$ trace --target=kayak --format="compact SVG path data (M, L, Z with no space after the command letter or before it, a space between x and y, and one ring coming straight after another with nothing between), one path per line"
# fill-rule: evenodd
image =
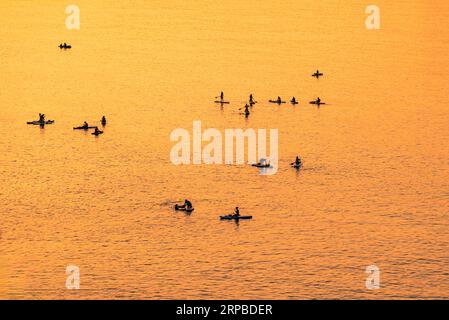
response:
M311 76L318 78L320 78L318 77L325 75L322 73L315 73Z
M91 134L97 136L103 134L103 131L98 131L100 132L94 132Z
M242 220L248 220L254 218L251 216L238 216L238 217L230 215L226 215L228 216L220 216L220 220L237 220L235 221Z
M263 164L257 163L259 164L252 164L253 167L262 168L268 168L272 165L268 164Z
M52 124L56 121L52 120L48 120L44 122L40 121L35 121L27 122L27 124L32 125L45 125Z
M309 103L313 105L324 105L327 103L315 101L310 101Z
M95 126L90 126L88 127L82 126L78 127L75 127L72 129L77 130L85 130L94 129L97 127Z
M215 103L220 104L230 104L230 102L228 101L214 101Z
M300 103L297 101L290 101L291 104L296 105Z
M287 102L283 101L273 100L269 100L270 103L280 104L284 104Z
M194 211L194 208L187 208L184 210L188 213L190 213Z

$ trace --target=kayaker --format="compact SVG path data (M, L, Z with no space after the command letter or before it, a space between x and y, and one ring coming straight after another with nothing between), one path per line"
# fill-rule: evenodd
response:
M281 97L278 96L277 101L277 103L281 104L282 102Z
M224 99L224 94L222 91L220 95L221 101L225 100Z
M191 202L187 199L185 199L184 207L185 206L187 208L192 208L193 207Z
M101 120L102 125L103 124L106 124L107 120L106 122L106 119L104 115Z
M318 97L316 101L318 105L319 104L321 103L321 99Z
M239 217L240 216L239 207L236 207L234 212L233 217Z
M295 104L297 102L295 97L293 97L291 101L291 103Z
M249 105L247 103L245 106L245 114L247 117L250 113L249 109Z
M296 155L295 165L298 166L301 164L301 160L298 155L297 157Z
M83 128L86 128L86 130L89 126L87 122L85 121L84 120Z
M44 122L45 120L45 115L40 113L39 114L39 122Z
M97 135L100 134L101 132L98 127L95 127L94 135L95 134Z

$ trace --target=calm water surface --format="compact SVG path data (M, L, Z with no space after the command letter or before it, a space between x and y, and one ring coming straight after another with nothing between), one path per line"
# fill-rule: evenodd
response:
M1 1L0 6L0 73L3 81L0 90L0 298L77 298L176 299L449 298L449 265L448 80L448 1L376 1L382 13L382 30L369 32L364 26L365 4L360 1L236 1L138 1L115 3L108 1L76 1L81 10L81 30L71 32L64 27L66 1ZM279 128L280 171L275 176L262 176L250 166L173 166L169 160L171 130L181 127L191 131L193 120L201 120L204 128ZM104 113L109 121L103 136L97 138L71 129L86 120L95 125ZM65 267L73 263L81 268L81 291L65 290ZM365 267L375 264L381 269L381 291L365 289ZM230 212L235 205L255 219L238 224L218 221L218 216ZM189 217L171 210L174 203L187 197L193 201L196 211ZM237 113L251 92L259 102L247 121ZM41 112L58 122L43 129L25 124ZM287 99L295 95L301 104L276 106L264 102L279 95ZM232 104L222 109L211 103L222 89ZM304 168L299 173L288 167L298 153L304 159ZM318 109L305 103L319 96L329 104ZM56 46L62 41L73 44L72 51L60 51ZM318 81L309 75L318 68L327 74Z

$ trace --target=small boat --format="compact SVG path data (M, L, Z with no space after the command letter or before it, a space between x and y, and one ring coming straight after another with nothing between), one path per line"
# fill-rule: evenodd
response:
M242 220L248 220L254 218L251 216L237 216L231 215L227 215L225 216L220 216L220 220L237 220L235 221Z
M186 207L185 212L190 213L194 211L194 208L187 208Z
M314 77L318 78L322 76L324 76L324 74L323 73L315 72L316 73L312 74L312 77Z
M270 103L279 104L280 105L281 104L285 104L286 102L285 101L273 100L269 100Z
M73 130L85 130L94 129L97 127L95 126L87 126L89 127L84 126L80 126L78 127L74 127Z
M291 100L290 102L292 105L296 105L300 103L299 102L295 100L296 101Z
M319 101L321 102L317 101L310 101L309 103L313 105L325 105L326 103Z
M104 131L97 131L90 134L97 136L98 136L104 133L102 132Z
M32 125L45 125L54 124L55 121L53 120L48 120L46 121L35 121L27 122L27 124Z
M213 101L218 104L223 104L221 105L226 104L231 104L229 103L231 102L227 101L215 100L217 101Z
M73 47L70 45L66 45L60 44L59 47L61 49L70 49Z

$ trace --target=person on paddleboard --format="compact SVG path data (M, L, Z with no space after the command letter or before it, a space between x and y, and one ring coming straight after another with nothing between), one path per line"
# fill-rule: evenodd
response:
M253 96L251 93L250 96L249 102L252 104L254 104Z
M101 120L102 125L103 124L106 124L107 120L106 122L106 119L104 115Z

